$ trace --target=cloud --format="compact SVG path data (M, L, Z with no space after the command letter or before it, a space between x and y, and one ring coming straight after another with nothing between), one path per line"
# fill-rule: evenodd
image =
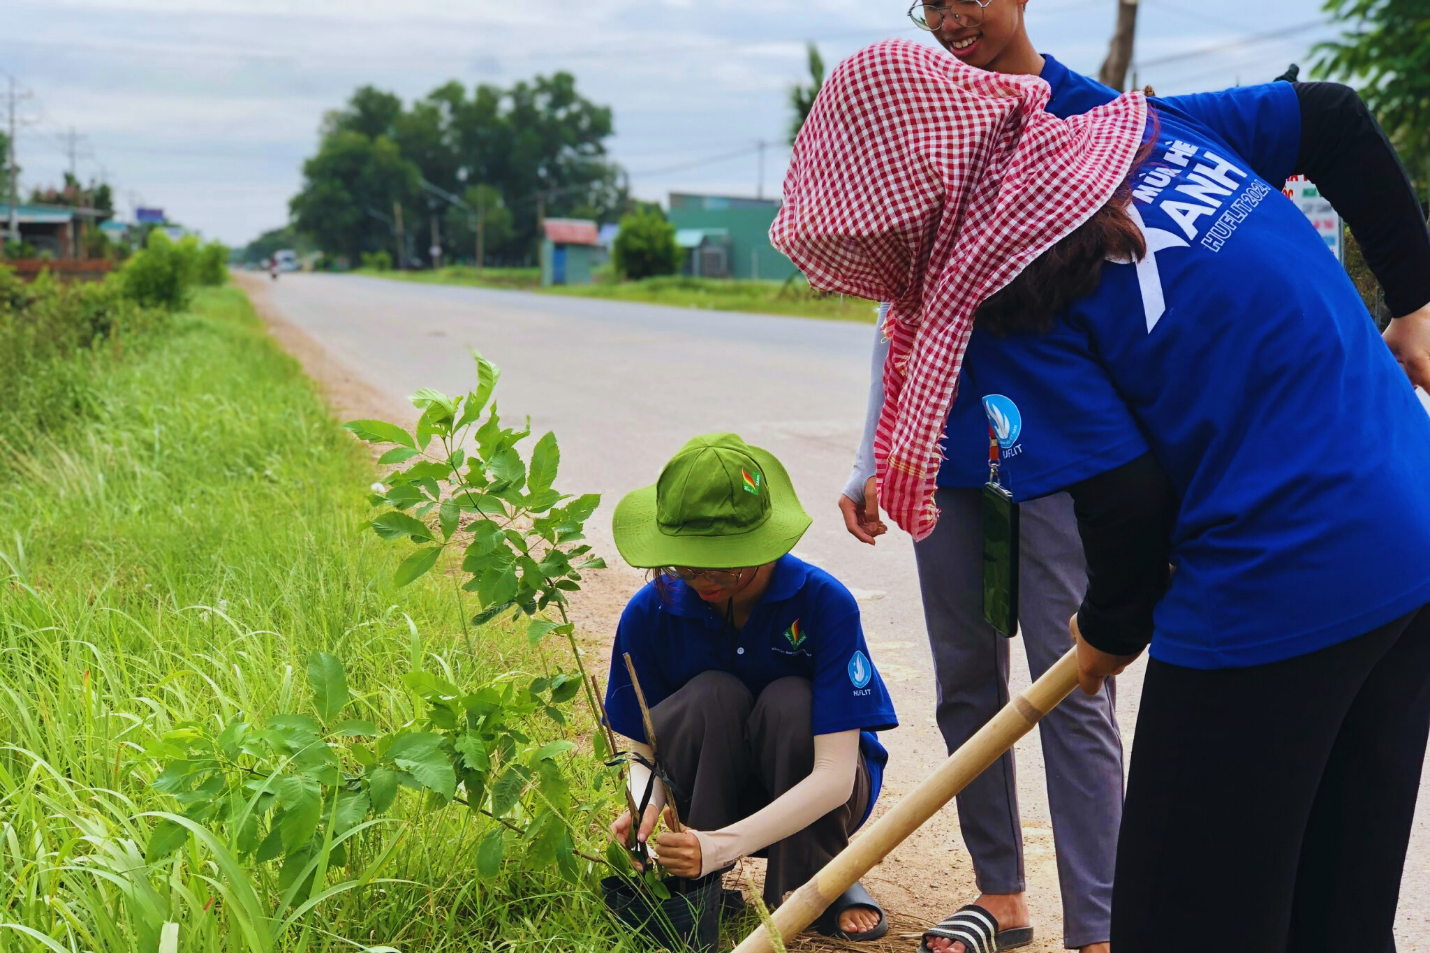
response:
M105 165L123 197L131 190L208 233L238 244L287 219L287 199L299 185L301 160L314 150L321 117L366 82L413 99L448 81L504 84L562 68L575 74L582 94L613 107L616 127L611 153L638 175L632 183L640 196L657 200L671 189L753 194L760 174L754 143L766 140L765 194L777 192L787 153L781 151L789 120L786 91L805 74L805 41L816 38L830 64L884 35L916 36L896 0L608 0L568 6L500 0L79 0L0 0L6 7L0 61L37 95L36 123L21 140L26 183L57 181L65 162L54 136L70 126L87 136L96 159L83 167L87 175ZM1166 94L1191 75L1189 88L1271 78L1316 36L1238 49L1231 40L1314 18L1318 0L1204 0L1192 17L1159 4L1146 4L1139 39L1146 60L1225 41L1228 52L1149 69L1143 77ZM1113 21L1112 0L1029 0L1029 23L1035 37L1075 70L1096 71ZM743 150L748 154L673 172L659 171Z

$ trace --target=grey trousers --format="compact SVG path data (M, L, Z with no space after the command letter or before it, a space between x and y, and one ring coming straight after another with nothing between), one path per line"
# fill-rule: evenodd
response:
M1123 795L1123 749L1115 714L1115 687L1111 679L1095 698L1076 692L1039 724L1064 914L1064 943L1069 949L1109 940L1113 878ZM961 745L1008 701L1009 641L983 620L981 581L981 490L940 488L937 498L941 516L934 532L915 547L926 620L938 684L936 719L950 752ZM1068 625L1086 589L1085 563L1070 496L1060 494L1021 505L1020 562L1020 628L1032 676L1037 679L1073 645ZM1010 750L956 798L960 825L982 893L1019 894L1026 888L1014 755Z
M716 830L740 820L765 806L810 775L815 762L811 719L812 693L809 681L793 676L774 681L756 698L738 678L726 672L706 671L651 709L663 765L681 792L676 801L682 820L697 830ZM853 792L848 802L764 851L769 863L762 898L772 910L787 893L802 885L848 844L849 838L865 814L870 794L870 778L861 754Z

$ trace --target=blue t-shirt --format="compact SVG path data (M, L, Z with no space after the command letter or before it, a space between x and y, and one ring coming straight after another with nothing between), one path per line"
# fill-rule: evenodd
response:
M1154 101L1160 130L1151 158L1135 175L1132 210L1148 239L1149 254L1140 264L1106 264L1099 289L1059 314L1054 333L1001 339L975 330L968 372L999 417L1022 419L1004 466L1015 493L1028 497L1067 486L1091 470L1113 467L1145 437L1182 500L1173 534L1171 590L1156 608L1152 656L1171 664L1207 670L1265 664L1316 651L1369 631L1430 602L1430 419L1377 332L1353 284L1299 209L1278 188L1291 174L1300 142L1300 103L1290 83ZM1094 443L1083 449L1053 434L1055 428L1086 431L1085 418L1109 420L1119 414L1115 399L1136 418L1122 453ZM1082 388L1087 373L1066 370L1080 350L1116 390Z
M769 586L736 639L727 628L722 614L677 580L667 583L664 598L653 582L639 591L624 610L615 639L606 702L611 727L620 734L643 742L645 738L640 710L622 657L630 652L649 706L654 707L701 673L713 670L735 674L757 697L771 682L790 675L805 678L812 684L812 728L815 735L861 730L860 747L872 780L867 818L879 793L888 755L874 732L898 727L891 698L871 659L861 625L858 605L848 590L830 574L789 554L777 561Z
M937 479L938 485L946 487L980 487L987 482L989 471L987 460L989 420L980 401L977 389L964 374L960 376L959 388L945 427L944 448L945 457ZM1046 108L1047 113L1063 118L1086 113L1117 98L1118 92L1090 78L1072 71L1051 56L1044 54L1044 66L1039 76L1051 86L1051 96ZM1088 380L1084 386L1098 386L1094 380Z

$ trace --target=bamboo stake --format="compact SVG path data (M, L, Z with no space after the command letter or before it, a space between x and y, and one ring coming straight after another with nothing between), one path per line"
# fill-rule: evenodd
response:
M641 711L647 743L653 754L652 762L659 763L657 742L653 721L630 654L624 652L624 659L637 699ZM676 833L684 833L684 828L679 818L678 810L672 798L667 798L667 804L673 820L672 831Z
M639 807L630 788L628 766L622 766L619 775L631 819L630 836L629 842L625 846L629 849L635 849L639 829L643 821ZM590 675L590 681L599 710L601 721L600 728L604 730L612 757L616 756L617 749L614 733L610 726L601 691L596 676Z
M894 849L1006 752L1076 688L1078 671L1075 650L1071 650L1039 680L1015 698L928 777L810 880L799 888L776 910L771 921L783 940L789 940L811 924L834 900L884 859ZM774 953L769 930L762 925L735 949L734 953Z

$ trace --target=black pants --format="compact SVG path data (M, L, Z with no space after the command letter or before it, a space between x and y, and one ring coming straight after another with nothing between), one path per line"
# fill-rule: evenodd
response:
M806 778L813 771L814 749L811 721L812 692L809 681L795 677L780 679L767 686L757 699L735 675L712 670L697 676L651 711L663 763L683 796L676 799L683 822L698 830L716 830L749 816ZM802 830L767 848L768 868L763 893L765 904L772 908L780 904L784 894L799 887L845 847L868 806L871 779L861 757L850 800Z
M1430 606L1360 637L1304 657L1245 669L1203 671L1150 662L1136 732L1117 860L1111 930L1114 953L1175 953L1212 950L1244 953L1394 953L1393 924L1430 723Z

